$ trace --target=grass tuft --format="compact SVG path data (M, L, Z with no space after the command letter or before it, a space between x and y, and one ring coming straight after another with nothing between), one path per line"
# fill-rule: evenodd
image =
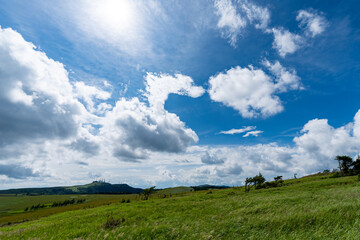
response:
M114 219L113 214L112 212L107 216L107 220L103 226L104 229L112 229L119 226L121 222L122 223L125 222L125 218L123 217L119 218L115 218Z

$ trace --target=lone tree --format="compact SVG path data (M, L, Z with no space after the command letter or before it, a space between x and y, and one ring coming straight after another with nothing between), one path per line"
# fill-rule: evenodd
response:
M265 181L265 179L261 173L259 171L259 174L254 177L253 178L253 182L255 186L256 189L261 188L263 184Z
M253 178L246 178L245 183L245 192L249 192L250 190L251 185L249 184L253 183Z
M276 176L278 177L274 177L275 182L278 183L283 183L283 179L281 178L284 176Z
M148 200L149 196L154 192L155 186L151 187L143 190L145 191L143 192L145 200Z
M343 174L348 174L349 172L350 167L352 166L353 162L352 158L348 156L338 156L340 155L336 156L335 160L337 160L339 164L339 167L341 176L345 175Z

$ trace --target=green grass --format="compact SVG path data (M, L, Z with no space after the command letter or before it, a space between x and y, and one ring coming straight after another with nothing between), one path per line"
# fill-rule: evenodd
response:
M157 191L156 192L155 194L162 195L168 195L173 194L171 195L185 193L194 191L194 189L190 187L179 186L181 187L168 188Z
M48 217L11 226L0 228L0 239L106 239L252 239L359 239L360 219L360 184L356 177L328 178L329 175L321 175L285 181L285 186L277 188L255 190L245 193L243 188L235 188L220 190L211 190L211 194L207 191L191 192L183 196L160 199L151 199L147 201L134 201L128 204L117 203L101 207L65 212ZM115 218L124 218L120 225L111 229L102 228L111 212Z
M108 204L120 202L124 199L130 199L130 201L134 201L139 196L135 195L108 195L94 194L92 195L49 195L33 196L17 195L19 196L11 195L0 195L0 226L15 223L36 219L54 214L63 212L71 210L75 210L85 208L90 208ZM87 199L84 203L79 204L75 204L64 206L54 207L50 207L51 203L56 202L61 202L65 200L70 200L73 199ZM30 211L24 211L25 208L29 208L33 205L37 205L38 204L42 204L46 205L46 208Z

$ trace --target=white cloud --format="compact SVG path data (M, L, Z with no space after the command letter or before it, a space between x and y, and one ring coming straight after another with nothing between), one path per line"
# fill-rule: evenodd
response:
M279 61L275 61L272 65L268 60L264 60L263 63L270 71L276 78L276 88L277 88L279 92L285 92L289 90L292 90L303 89L302 85L301 87L300 77L298 77L296 71L293 69L287 69L281 65Z
M213 3L216 9L216 13L219 17L218 21L217 26L221 31L222 37L228 39L231 46L236 47L237 42L238 38L249 23L254 25L256 28L264 30L266 29L270 20L270 13L268 9L254 4L248 1L238 0L239 1L223 0L217 0Z
M266 30L270 21L270 13L268 9L264 7L261 7L252 3L248 1L240 1L241 5L242 8L250 22L251 23L255 25L255 27L259 29Z
M201 162L205 164L211 164L209 165L216 164L223 164L225 162L225 158L220 158L215 154L210 155L207 151L201 158Z
M255 130L257 131L250 131L243 135L243 137L255 136L256 137L260 134L264 132L260 130Z
M103 121L103 126L100 130L100 134L113 148L113 154L123 160L128 160L128 161L145 158L149 151L180 152L185 150L186 147L197 142L198 138L196 134L193 130L186 128L177 115L170 113L165 110L161 110L146 106L147 105L136 98L129 100L123 98L117 102L114 108L105 115Z
M219 133L224 134L230 134L230 135L243 133L249 131L256 129L256 126L248 126L244 127L240 129L233 129L226 131L222 131Z
M217 15L220 17L218 23L217 22L217 27L221 29L223 37L229 39L229 43L234 47L236 46L237 39L240 34L242 29L246 27L247 23L246 19L237 13L236 8L233 4L231 0L219 0L215 1L215 6Z
M296 20L299 21L299 27L303 28L304 29L307 36L314 37L324 32L328 24L326 18L321 15L315 11L311 9L309 10L300 10L297 15Z
M288 54L292 54L305 45L309 37L314 37L324 32L328 24L326 19L322 15L318 13L314 10L310 9L311 10L300 10L295 20L299 21L299 27L303 29L304 33L300 35L298 34L292 33L285 29L281 28L272 28L271 30L267 29L266 32L272 32L274 36L273 48L277 50L280 56L284 57Z
M20 34L10 28L4 29L0 28L0 117L1 121L0 130L0 134L1 138L0 145L5 145L29 139L33 140L53 138L65 138L76 135L80 125L80 119L86 116L86 111L82 104L75 97L73 91L73 86L69 81L67 72L62 64L47 57L45 53L37 50L33 44L24 40Z
M337 128L330 126L327 119L315 119L310 121L305 125L301 131L302 135L293 139L299 148L299 152L309 156L312 159L319 159L316 161L323 161L325 162L332 161L336 155L349 155L357 154L360 150L360 141L359 134L360 133L356 132L359 121L359 111L354 118L354 122L344 126Z
M205 91L202 87L196 86L195 87L194 82L191 77L180 74L176 74L172 76L168 74L163 74L147 73L145 80L146 91L144 94L147 98L150 105L151 106L158 110L163 110L165 102L170 94L175 94L189 96L195 98L200 97Z
M76 97L83 100L86 104L87 108L90 112L94 112L96 110L94 107L94 99L102 100L106 100L110 98L112 94L108 92L98 88L98 87L86 85L84 82L76 82L74 83L75 89L75 93ZM104 105L101 105L99 110L101 111L104 107ZM106 86L106 84L108 83L104 82Z
M193 81L190 77L180 74L176 74L173 76L166 74L147 73L145 77L145 91L143 94L146 98L150 106L148 106L137 98L133 98L129 100L123 98L117 101L114 108L106 113L103 119L103 126L100 130L100 135L113 147L112 151L114 156L125 161L137 161L148 157L151 152L182 152L189 146L197 142L199 138L194 131L186 127L184 122L181 121L178 116L165 110L164 106L169 94L185 95L195 98L200 96L205 92L202 87L195 86Z
M243 117L248 118L258 117L261 116L266 117L274 115L282 111L283 107L279 98L276 93L294 89L299 80L294 71L290 72L285 69L278 62L273 65L269 63L268 66L272 71L276 73L277 79L274 79L269 76L261 69L255 69L251 66L243 68L238 66L218 75L210 77L209 82L210 87L208 91L212 100L220 102L237 110Z
M360 109L355 116L353 121L346 125L336 128L329 125L327 119L314 119L305 124L298 137L293 138L295 146L280 146L276 143L264 144L259 144L248 146L202 146L202 148L195 148L187 152L188 156L188 160L199 155L204 165L198 167L198 163L194 160L189 164L193 166L188 169L182 170L173 170L171 173L177 180L183 183L198 184L210 183L211 184L226 184L241 185L246 177L253 176L261 172L269 180L278 175L282 175L286 178L293 177L294 172L301 176L314 173L328 169L337 168L338 163L334 160L337 155L348 155L354 157L360 153ZM210 163L212 163L211 159L220 159L224 161L219 164L209 164L206 160L210 157Z
M284 57L288 54L291 54L298 50L302 45L304 42L304 38L299 35L292 33L287 30L280 28L272 28L272 31L274 35L273 49L274 47L278 52L280 56Z
M189 146L197 142L198 138L194 131L186 127L177 115L167 112L164 108L164 103L170 93L198 97L204 93L204 89L196 86L190 77L179 74L172 76L165 74L147 74L146 79L146 94L149 105L136 98L118 100L114 106L102 101L109 100L111 93L94 86L89 86L82 82L70 82L67 71L62 64L47 57L45 53L37 50L33 44L24 40L20 34L10 29L0 29L0 155L1 165L5 169L0 174L0 179L21 179L29 177L41 179L56 180L66 183L66 179L72 174L87 182L89 174L83 169L106 169L101 172L105 175L112 171L120 159L124 161L123 166L148 157L152 154L158 152L177 153L185 150ZM63 171L59 174L59 168L68 170L69 175L63 176ZM119 175L114 171L110 177ZM105 88L110 86L104 82Z

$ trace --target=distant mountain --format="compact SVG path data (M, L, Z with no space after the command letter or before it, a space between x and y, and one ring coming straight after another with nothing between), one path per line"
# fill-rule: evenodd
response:
M204 190L215 189L220 189L231 188L228 186L220 186L212 185L204 184L206 185L201 185L188 187L182 186L170 188L160 189L156 189L156 193L159 194L173 194L184 193L188 192Z
M14 194L35 195L50 195L73 194L129 194L140 193L144 190L140 188L134 188L126 184L112 184L104 182L95 181L89 184L65 187L57 187L35 188L9 189L10 190L0 190L0 194Z
M192 188L196 191L203 190L216 189L220 189L231 188L228 186L220 186L212 185L204 184L206 185L191 186L191 188Z

